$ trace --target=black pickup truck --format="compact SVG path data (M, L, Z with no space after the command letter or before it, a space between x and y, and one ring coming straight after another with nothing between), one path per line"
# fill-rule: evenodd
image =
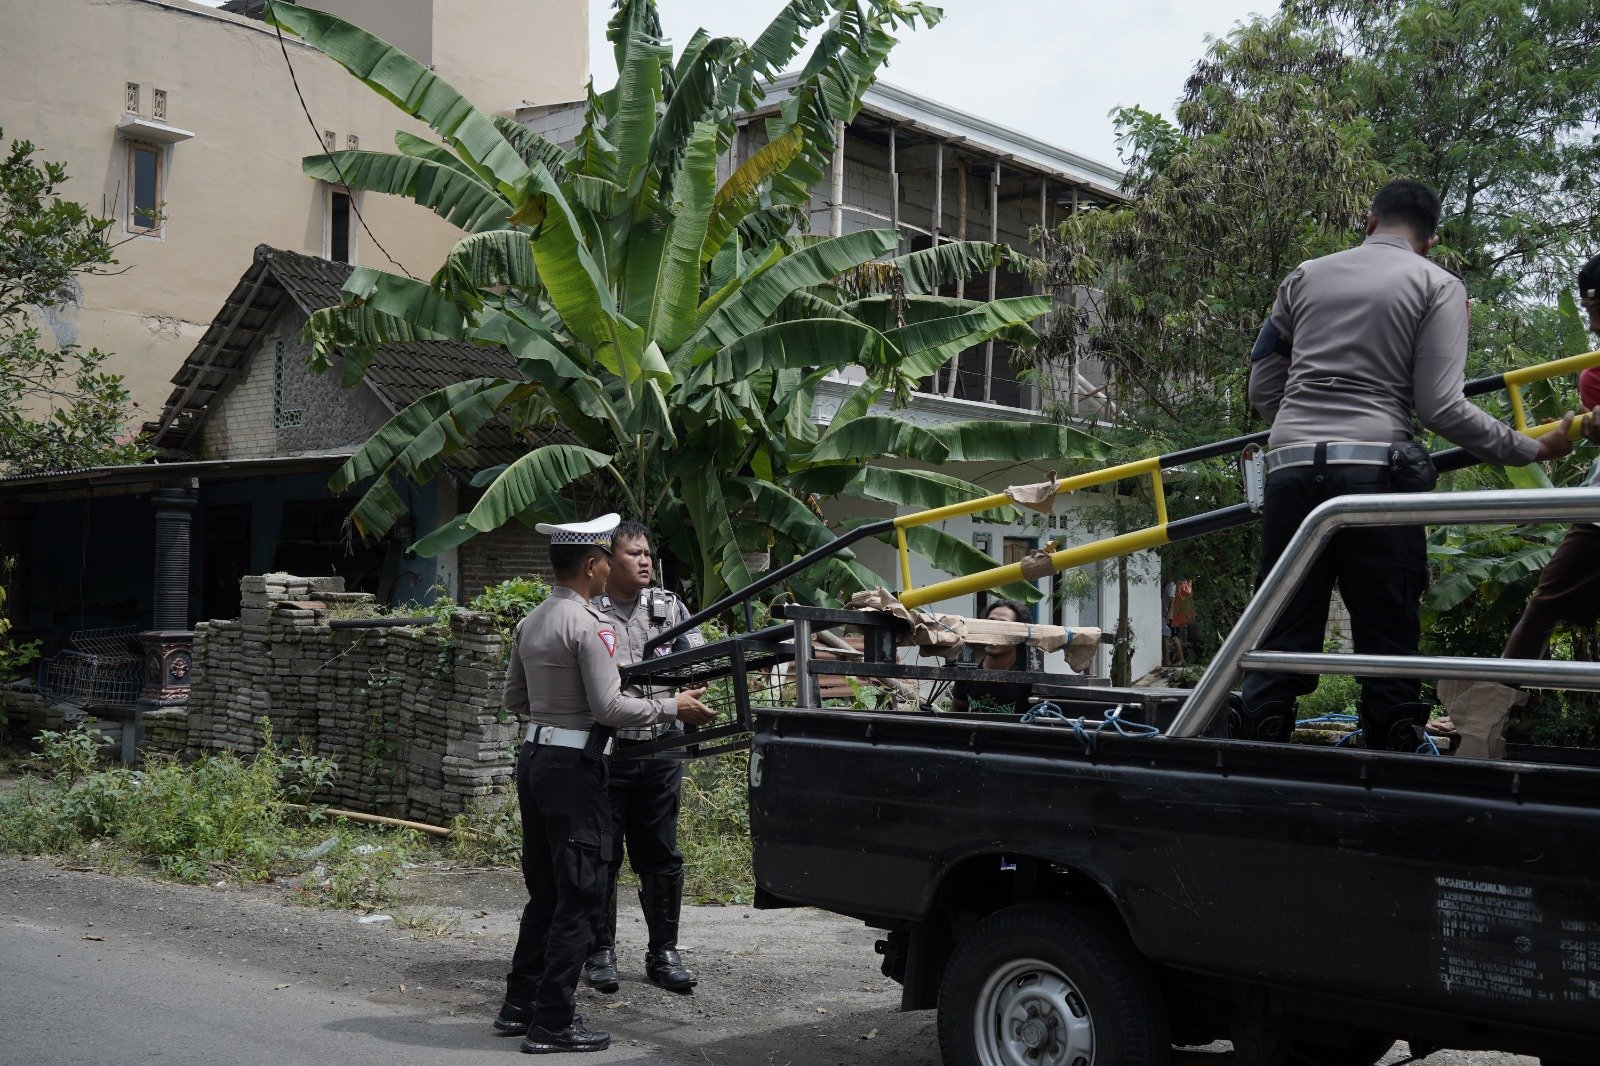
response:
M758 710L750 767L751 825L760 907L808 905L851 916L886 931L883 971L903 984L903 1009L936 1008L945 1062L989 1066L1142 1066L1168 1062L1171 1047L1233 1039L1239 1061L1371 1066L1400 1038L1418 1051L1445 1047L1510 1050L1562 1063L1600 1063L1600 768L1528 762L1489 762L1205 738L1143 738L990 720L822 710Z
M1133 735L1106 706L1131 694L1084 691L1057 700L1077 722L997 720L989 716L823 708L807 675L842 672L927 680L941 669L902 665L885 652L857 664L810 662L809 610L793 612L799 706L753 711L749 804L759 906L816 905L885 930L883 971L902 983L904 1009L937 1008L940 1043L949 1066L1158 1066L1178 1047L1229 1039L1242 1066L1371 1066L1402 1038L1416 1055L1443 1048L1496 1049L1538 1056L1547 1064L1600 1064L1600 752L1527 748L1502 761L1239 741L1213 736L1240 669L1487 680L1600 692L1600 666L1593 663L1271 652L1258 649L1264 631L1335 531L1353 525L1574 521L1600 519L1600 489L1337 498L1309 517L1191 694L1172 694L1172 713L1145 705L1146 735Z

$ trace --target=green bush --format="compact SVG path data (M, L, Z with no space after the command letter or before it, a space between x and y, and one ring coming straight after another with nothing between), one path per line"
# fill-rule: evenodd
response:
M450 852L453 859L466 865L516 865L520 862L521 840L521 822L517 799L514 793L505 793L479 800L465 813L456 816L451 825Z
M1360 683L1353 677L1334 675L1323 675L1319 680L1317 687L1313 692L1300 698L1298 704L1298 718L1304 719L1331 714L1355 713L1360 694Z
M305 902L342 908L378 906L389 899L391 884L401 873L409 857L424 847L421 835L411 830L397 830L376 841L369 830L357 831L345 825L332 826L326 841L300 855L299 894Z
M290 808L333 780L337 764L310 753L281 751L263 719L261 751L248 760L228 751L187 763L157 757L144 769L96 768L103 737L87 724L66 732L40 733L37 772L0 797L0 854L92 856L99 862L148 862L167 877L188 883L224 877L246 883L299 873L301 892L313 902L337 906L380 903L409 855L421 846L417 834L330 824L318 811L303 815Z
M471 610L490 614L501 631L508 635L518 622L537 606L545 601L551 593L551 586L537 574L527 577L514 578L488 587L467 604Z
M679 843L685 857L685 896L700 902L750 903L754 892L748 806L748 753L739 752L691 762L685 769L679 825Z

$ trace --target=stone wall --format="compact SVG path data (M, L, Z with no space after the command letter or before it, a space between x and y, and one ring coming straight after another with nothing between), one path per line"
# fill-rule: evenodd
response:
M499 708L504 671L503 643L488 616L457 612L448 628L330 628L330 614L371 600L367 595L342 592L342 580L274 574L244 578L241 619L203 623L196 631L193 686L189 701L187 751L197 755L223 750L252 751L260 746L259 718L270 720L275 737L285 745L299 744L339 763L339 778L319 802L438 822L510 783L519 725Z
M548 538L536 535L519 523L513 522L492 531L478 534L457 548L459 572L458 601L466 603L489 587L512 578L539 575L550 578ZM461 508L463 513L470 511L470 504Z

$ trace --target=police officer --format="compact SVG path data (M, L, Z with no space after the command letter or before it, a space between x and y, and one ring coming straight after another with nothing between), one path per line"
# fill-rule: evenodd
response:
M524 910L503 1004L494 1028L504 1033L524 1033L522 1052L600 1051L609 1045L609 1035L587 1030L574 1011L574 993L598 911L603 905L614 840L607 788L608 730L593 727L640 728L676 720L701 725L715 716L688 691L667 700L623 695L618 670L618 630L590 604L604 589L611 565L611 536L619 517L611 514L587 523L536 527L551 536L550 559L555 586L549 598L516 626L502 701L508 712L531 719L517 762L517 789L523 828L522 866L530 898Z
M658 759L627 759L612 762L610 784L616 859L611 868L607 903L596 926L593 949L583 969L586 984L605 992L617 991L619 980L615 950L617 914L617 880L622 864L622 842L640 885L639 895L649 934L646 967L647 979L668 990L686 992L697 983L696 975L684 966L676 949L683 887L683 857L676 844L682 762ZM605 592L595 604L618 631L617 660L623 667L643 660L647 641L688 618L690 612L676 595L651 585L654 577L650 530L638 522L623 521L613 533L613 564ZM680 729L675 721L618 731L618 751L658 739ZM655 652L660 656L702 645L698 632L690 631ZM633 686L626 693L639 697L670 695L670 691Z
M1350 493L1393 491L1394 453L1411 446L1413 410L1428 428L1491 464L1520 465L1568 454L1570 414L1559 430L1537 439L1516 432L1471 404L1463 394L1469 311L1463 282L1427 258L1435 243L1441 203L1431 189L1411 180L1394 180L1379 189L1367 217L1366 240L1358 247L1302 263L1281 283L1273 309L1251 352L1249 399L1271 426L1262 528L1261 577L1270 571L1310 511L1329 498ZM1420 639L1419 601L1426 579L1425 529L1414 527L1356 527L1336 533L1262 641L1264 650L1321 651L1331 592L1336 582L1350 613L1356 653L1415 655ZM1360 710L1364 745L1370 749L1416 751L1428 713L1417 679L1362 678ZM1315 676L1251 672L1244 681L1242 710L1232 722L1235 736L1286 741L1294 729L1296 700L1316 686Z

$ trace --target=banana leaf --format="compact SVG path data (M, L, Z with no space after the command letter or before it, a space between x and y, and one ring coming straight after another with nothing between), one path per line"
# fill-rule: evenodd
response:
M956 477L929 471L868 466L862 469L861 478L847 489L851 495L895 504L910 511L923 511L969 501L995 494L980 486ZM1019 513L1014 506L1004 505L994 509L976 513L974 517L982 520L1009 524L1017 520Z
M868 230L824 241L783 258L748 281L711 316L699 332L714 338L722 344L731 344L740 337L763 326L774 311L791 292L818 284L892 249L898 244L899 237L893 230Z
M552 444L535 449L505 468L491 484L470 514L454 517L412 545L409 550L424 557L434 556L461 544L477 534L497 528L513 517L519 517L547 502L573 481L610 463L610 456L572 445Z
M931 527L924 526L905 529L908 550L925 559L937 569L952 576L964 576L988 570L1001 565L988 555L977 550L960 538ZM1000 596L1019 600L1025 603L1036 603L1042 595L1038 587L1030 582L1014 582L994 589ZM895 534L886 534L876 538L894 545Z
M307 156L302 161L302 171L309 176L333 184L367 191L407 197L461 229L471 232L503 227L512 212L510 203L474 176L429 160L381 152L345 151Z

